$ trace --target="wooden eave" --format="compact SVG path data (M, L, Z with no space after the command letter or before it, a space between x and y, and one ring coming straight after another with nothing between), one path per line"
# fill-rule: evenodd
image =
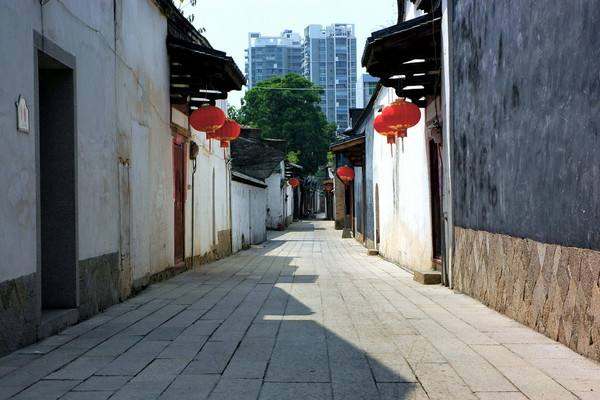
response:
M365 137L364 136L360 136L360 137L353 138L337 144L334 144L330 146L330 150L335 153L350 149L351 148L357 146L363 145L364 146L365 141Z
M365 158L365 138L364 133L363 135L355 138L348 139L340 143L335 144L330 146L331 151L336 154L342 154L355 166L363 166Z
M235 63L233 59L222 52L206 46L177 38L169 35L167 40L170 68L170 90L171 102L175 104L187 103L188 105L197 107L209 103L213 104L218 99L226 99L229 91L240 90L246 81L244 76Z
M441 53L441 13L437 8L435 12L418 17L379 31L373 32L367 41L362 59L362 64L367 70L370 75L380 78L383 86L394 88L398 96L407 98L422 108L426 105L426 97L438 93L440 89Z

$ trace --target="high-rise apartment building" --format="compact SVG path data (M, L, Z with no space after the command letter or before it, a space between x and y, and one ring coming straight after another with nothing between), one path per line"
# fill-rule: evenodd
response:
M245 56L245 70L248 88L251 88L260 82L275 76L283 75L290 73L302 74L303 70L302 65L303 61L302 44L302 39L300 35L289 30L284 30L280 36L264 36L259 33L253 32L248 34L248 45Z
M334 24L325 27L318 25L310 25L305 28L303 48L303 66L304 76L311 80L314 84L321 86L325 91L322 97L321 107L328 120L336 124L339 132L350 126L349 109L356 107L356 87L357 77L356 54L356 38L354 32L354 24Z
M362 81L363 103L363 107L366 107L375 91L379 79L368 74L362 74Z

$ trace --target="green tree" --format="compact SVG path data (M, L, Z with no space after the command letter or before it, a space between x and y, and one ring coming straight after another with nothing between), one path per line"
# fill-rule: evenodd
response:
M335 133L335 125L328 123L319 106L322 89L301 76L294 74L290 74L283 76L275 77L260 83L246 93L240 109L235 111L236 116L241 123L261 129L262 137L269 138L286 139L288 143L288 149L304 168L305 173L310 174L314 173L327 162L327 155L328 147Z
M229 106L227 110L227 117L231 119L235 120L240 123L242 123L242 119L243 119L240 108L233 106Z

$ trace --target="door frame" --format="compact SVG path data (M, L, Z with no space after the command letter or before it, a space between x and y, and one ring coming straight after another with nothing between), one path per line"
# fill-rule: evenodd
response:
M432 243L432 262L442 262L444 257L443 240L443 187L443 173L441 155L441 146L432 139L428 139L429 167L430 208L431 221Z
M38 54L42 53L56 61L72 71L73 87L73 153L74 182L73 186L74 206L74 243L75 280L74 307L78 308L80 304L79 249L78 181L78 156L77 97L77 80L76 57L59 46L37 31L33 31L33 65L34 75L33 79L34 91L34 115L32 129L34 135L35 149L36 205L36 305L36 320L40 320L42 315L42 271L41 212L41 164L40 141L40 103L39 92L40 88L39 81L39 59Z
M185 214L186 192L186 165L186 150L185 139L180 135L176 135L172 141L173 171L173 200L174 198L173 209L174 226L173 237L173 249L174 265L177 266L185 263ZM180 193L177 192L177 174L176 176L177 167L176 152L181 152L181 163L179 167L181 170L181 180L179 183ZM178 197L180 197L181 205L181 221L179 226L177 215L177 203ZM177 242L178 227L182 236L179 247ZM178 257L178 246L181 252L181 258Z

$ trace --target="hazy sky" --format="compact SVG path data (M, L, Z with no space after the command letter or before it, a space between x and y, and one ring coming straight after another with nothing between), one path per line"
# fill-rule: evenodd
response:
M395 24L397 16L397 0L231 0L197 0L195 7L185 6L186 16L191 12L195 14L194 25L205 29L204 35L216 49L225 51L234 58L240 69L244 72L244 51L248 42L248 32L258 32L268 35L275 35L286 29L291 29L303 35L303 31L306 25L311 24L354 23L356 28L358 60L362 55L365 41L371 32ZM238 105L243 92L231 92L229 96L230 104ZM363 71L361 67L358 72L359 81Z

